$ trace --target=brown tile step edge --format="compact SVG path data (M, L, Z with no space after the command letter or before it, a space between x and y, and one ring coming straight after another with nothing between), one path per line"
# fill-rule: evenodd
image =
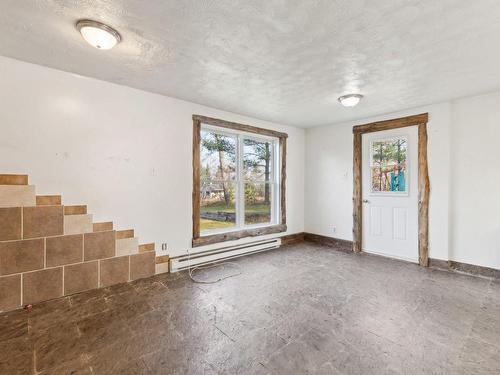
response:
M128 229L126 230L122 230L116 231L116 239L134 238L134 229Z
M64 206L64 215L80 215L87 214L87 206L85 205L73 205L71 206Z
M8 174L0 174L0 185L28 185L28 175Z
M36 205L38 206L57 205L61 205L62 201L61 195L37 195L36 198Z
M140 244L139 247L139 253L141 253L149 251L154 251L155 249L155 243L148 243L146 244Z
M109 222L101 222L93 223L93 232L95 232L108 231L113 230L113 222L111 221Z

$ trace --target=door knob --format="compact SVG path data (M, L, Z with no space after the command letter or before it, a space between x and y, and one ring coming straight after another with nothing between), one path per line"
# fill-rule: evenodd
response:
M369 203L369 201L367 199L363 199L363 203Z

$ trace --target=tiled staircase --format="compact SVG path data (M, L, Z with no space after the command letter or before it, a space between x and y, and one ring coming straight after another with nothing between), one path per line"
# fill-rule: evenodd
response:
M112 222L93 223L93 216L87 213L87 207L83 205L73 206L62 206L61 196L36 196L35 186L28 185L28 175L12 175L0 174L0 311L12 310L26 305L88 290L148 277L155 274L156 255L154 243L140 245L133 229L115 231ZM157 257L162 262L168 262L168 256ZM162 270L167 271L169 267L163 264Z

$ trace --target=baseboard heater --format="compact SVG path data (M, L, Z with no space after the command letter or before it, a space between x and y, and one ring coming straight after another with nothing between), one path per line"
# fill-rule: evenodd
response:
M190 255L186 255L170 258L170 272L175 272L187 269L190 267L205 265L206 264L220 262L242 256L273 249L279 248L281 244L281 238L276 238L278 239L265 240L227 247L193 253Z

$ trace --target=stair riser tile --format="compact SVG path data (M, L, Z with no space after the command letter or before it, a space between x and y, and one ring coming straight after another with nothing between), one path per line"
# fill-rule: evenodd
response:
M130 271L129 267L130 265L130 260L128 255L123 257L117 257L103 260L99 261L100 263L100 287L105 287L120 283L129 281Z
M27 185L28 183L28 175L7 174L0 174L0 185Z
M93 223L93 232L108 231L113 230L113 222L103 222L99 223Z
M128 229L130 230L124 230L116 231L116 237L117 239L132 238L134 237L134 230L132 229Z
M76 206L64 206L64 215L82 215L87 214L87 206L85 205L78 205Z
M87 261L107 258L114 257L116 252L116 248L115 231L107 231L109 232L104 232L86 233L84 236L84 260Z
M0 275L6 275L40 269L44 268L44 239L36 239L34 240L24 240L4 242L0 242Z
M139 245L139 252L155 251L155 243L149 243L147 244L143 244Z
M0 277L0 311L7 311L12 310L18 308L22 305L21 296L21 274L16 275Z
M21 239L22 233L22 207L14 207L12 208L0 208L0 241L17 240Z
M46 238L46 267L53 267L68 264L83 262L83 237L82 233L77 235L68 235Z
M64 268L64 294L67 295L76 293L92 289L98 288L98 261L89 262L66 266Z
M122 239L117 239L116 242L116 256L121 256L134 254L138 253L138 238L126 238Z
M151 251L133 255L131 255L130 260L130 279L133 280L149 277L155 274L155 252Z
M23 207L23 239L62 235L63 233L63 211L62 206L36 206L32 207Z
M89 233L93 232L93 217L90 213L85 215L64 215L64 235L74 234Z
M162 256L157 256L155 261L156 263L157 264L168 263L170 258L169 259L169 255L160 255Z
M32 206L36 206L36 199L35 186L25 185L18 185L20 186L12 185L0 185L0 207L13 207Z
M59 195L51 195L49 196L36 196L36 205L38 206L57 205L61 205L62 201L61 196Z
M31 304L56 298L63 296L63 268L61 267L48 269L26 273L23 274L23 305Z

